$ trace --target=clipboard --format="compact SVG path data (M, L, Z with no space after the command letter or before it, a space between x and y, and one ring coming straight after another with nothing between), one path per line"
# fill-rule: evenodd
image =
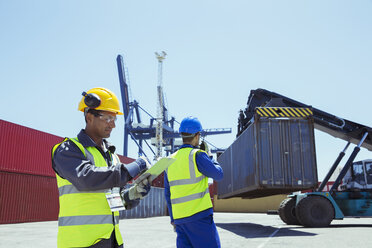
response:
M147 170L143 173L136 179L135 179L134 183L137 183L141 181L150 174L150 178L149 179L150 183L164 171L173 163L177 160L175 158L163 157L157 162Z

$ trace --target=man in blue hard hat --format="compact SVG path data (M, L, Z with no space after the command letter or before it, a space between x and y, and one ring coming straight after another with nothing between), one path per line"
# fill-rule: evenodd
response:
M213 207L209 193L208 182L208 178L212 178L217 181L223 179L223 171L217 162L211 159L207 144L203 141L201 146L204 150L199 149L199 145L202 128L200 121L196 118L191 116L183 119L180 125L179 131L183 140L183 144L178 151L171 155L171 156L177 159L166 171L164 178L165 195L172 224L175 228L177 235L177 248L192 247L209 248L220 247L220 241L216 226L213 220Z

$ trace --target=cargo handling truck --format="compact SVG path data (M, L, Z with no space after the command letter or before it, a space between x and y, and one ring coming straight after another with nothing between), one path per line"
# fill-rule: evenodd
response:
M372 152L372 128L338 117L276 93L261 89L251 90L245 110L241 110L239 116L237 138L217 159L224 170L224 179L217 184L217 195L219 199L225 199L233 197L256 198L279 194L290 194L281 203L278 210L279 215L282 221L289 225L301 225L307 227L326 227L335 219L342 219L346 217L372 217L372 160L353 162L362 146ZM314 133L314 128L346 141L346 146L340 153L321 184L318 183ZM325 186L341 161L351 143L356 145L329 191L324 191ZM296 193L303 191L307 193Z

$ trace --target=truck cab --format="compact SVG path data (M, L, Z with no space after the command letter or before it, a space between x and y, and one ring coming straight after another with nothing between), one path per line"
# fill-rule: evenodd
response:
M372 190L372 159L368 159L366 160L365 160L354 162L350 169L347 172L340 187L341 191L353 191L368 190Z

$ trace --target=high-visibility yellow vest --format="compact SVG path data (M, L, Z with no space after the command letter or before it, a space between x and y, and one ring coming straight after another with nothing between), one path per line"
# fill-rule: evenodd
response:
M60 206L58 224L58 230L57 245L59 248L72 247L88 247L97 243L103 239L109 239L114 229L118 245L124 244L119 229L119 211L112 212L107 201L106 195L111 189L107 190L87 191L80 191L67 180L62 178L56 174L57 182L59 193L59 202ZM107 167L107 163L97 148L93 147L88 147L84 148L82 144L75 138L70 140L76 144L87 158L98 167ZM118 158L115 154L111 154L114 163L119 162ZM56 149L61 143L53 146L52 155L52 159Z
M199 171L196 164L196 152L198 151L205 152L201 150L190 148L183 148L171 155L177 159L173 164L168 167L167 172L167 176L170 188L170 197L171 201L173 218L178 219L188 217L207 209L212 208L212 203L210 197L208 185L208 178Z

